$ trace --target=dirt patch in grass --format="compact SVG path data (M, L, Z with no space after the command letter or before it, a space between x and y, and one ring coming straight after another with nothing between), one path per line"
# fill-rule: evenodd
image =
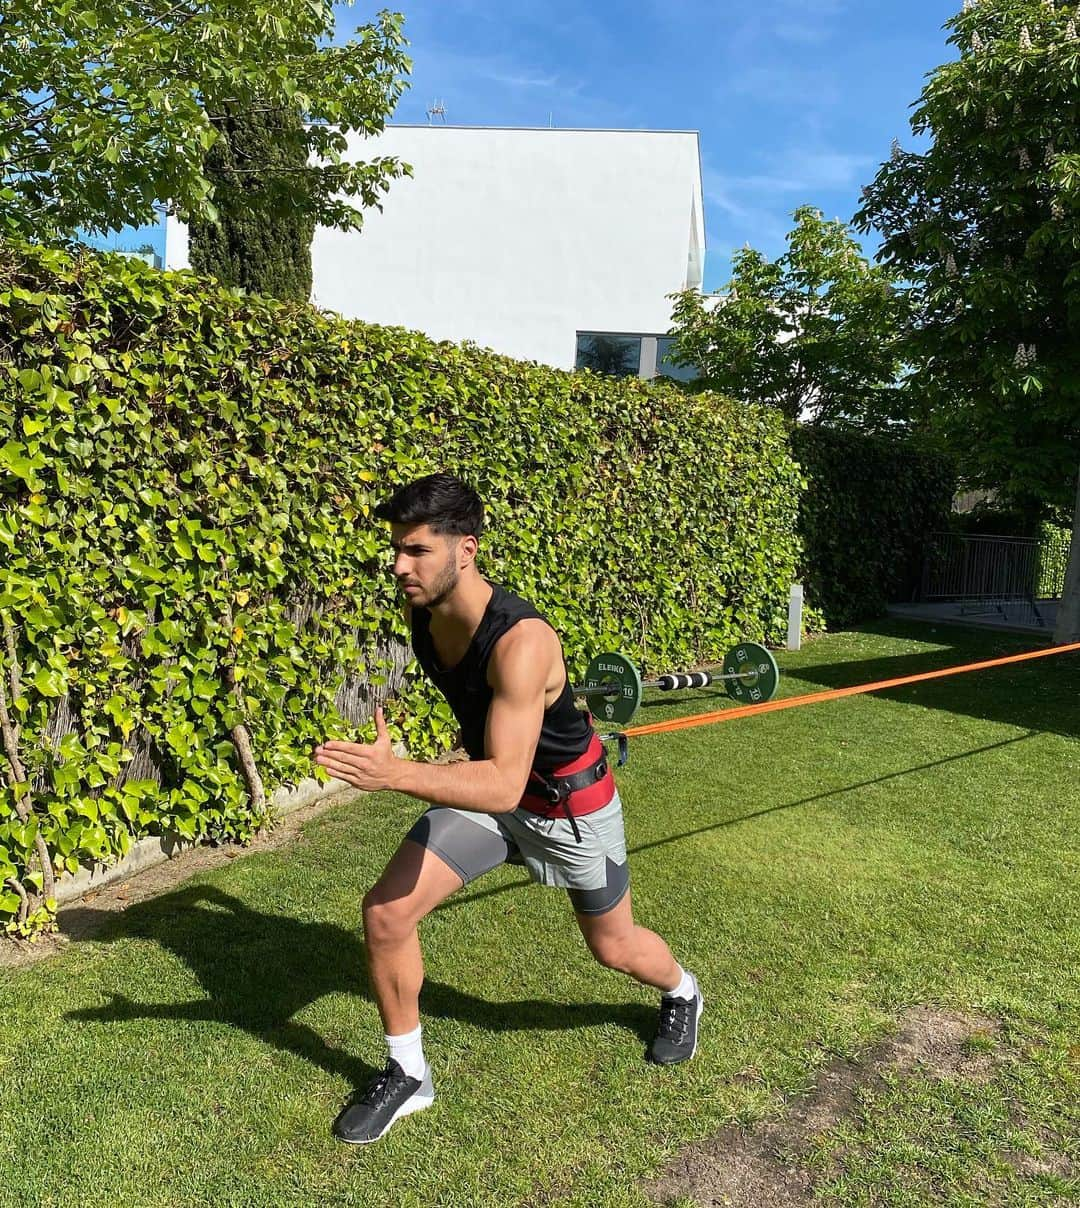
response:
M93 937L109 913L122 912L130 906L169 891L195 874L216 868L251 854L273 850L303 841L301 831L305 824L327 810L346 802L358 792L348 788L297 809L278 820L272 828L261 833L248 845L201 846L182 849L172 858L126 879L87 893L58 912L59 931L39 937L32 942L0 937L0 968L22 968L57 955L72 942Z
M712 1138L683 1150L645 1190L656 1203L667 1205L690 1201L705 1208L796 1208L814 1204L814 1179L800 1161L811 1140L854 1112L859 1091L873 1086L883 1074L921 1070L934 1077L986 1081L992 1076L997 1058L980 1047L979 1040L993 1041L1001 1031L997 1021L977 1015L964 1015L928 1007L914 1007L903 1014L897 1034L872 1047L858 1062L840 1058L822 1069L810 1091L792 1101L785 1115L750 1128L729 1125Z

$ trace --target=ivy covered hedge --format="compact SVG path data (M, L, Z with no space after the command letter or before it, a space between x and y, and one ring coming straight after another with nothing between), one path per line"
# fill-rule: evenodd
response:
M1039 538L1040 544L1034 593L1037 598L1060 598L1063 593L1072 541L1071 529L1044 521L1040 527Z
M952 459L901 437L870 435L850 429L799 426L792 435L792 446L808 482L800 513L799 531L803 546L801 569L807 597L829 628L839 628L882 613L888 603L911 598L920 581L923 557L929 534L948 528L957 475Z
M169 831L189 838L244 839L262 822L266 791L313 774L310 750L324 737L353 735L391 690L390 721L415 755L428 756L452 743L455 730L448 710L404 663L403 627L392 584L386 535L370 520L373 505L403 481L444 467L472 481L489 505L492 530L481 546L483 571L535 600L564 636L569 665L580 673L592 652L617 647L653 669L717 658L735 638L779 638L797 558L796 516L801 480L777 415L707 395L689 398L675 387L561 371L248 296L120 258L0 246L0 609L4 731L0 760L0 923L26 931L49 921L54 875L123 855L138 836Z

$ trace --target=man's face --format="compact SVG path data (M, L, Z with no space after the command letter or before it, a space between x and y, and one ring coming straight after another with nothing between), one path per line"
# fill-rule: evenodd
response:
M462 542L472 539L436 533L427 524L412 526L393 523L391 543L395 556L392 570L403 594L411 605L430 608L440 605L452 594L458 583L460 575L459 565Z

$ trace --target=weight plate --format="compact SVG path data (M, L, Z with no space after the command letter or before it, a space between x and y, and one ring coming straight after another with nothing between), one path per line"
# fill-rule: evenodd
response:
M588 666L583 687L594 688L612 684L612 693L593 694L588 697L589 710L593 715L611 723L627 724L636 712L642 699L642 689L640 677L636 668L630 660L619 654L606 653L595 656Z
M724 681L728 694L741 704L761 703L772 699L778 689L779 671L773 655L762 646L751 642L744 642L730 650L723 660L723 673L738 676Z

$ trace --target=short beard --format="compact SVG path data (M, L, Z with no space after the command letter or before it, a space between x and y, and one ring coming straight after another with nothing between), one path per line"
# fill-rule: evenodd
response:
M430 596L425 606L429 608L438 607L450 596L457 587L460 578L455 556L451 555L443 571L432 587Z

